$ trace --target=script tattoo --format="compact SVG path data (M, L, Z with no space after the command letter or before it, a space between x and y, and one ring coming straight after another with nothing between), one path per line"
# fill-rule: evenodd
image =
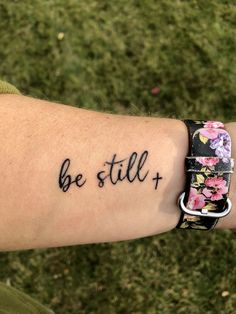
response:
M106 185L104 184L110 182L113 186L124 181L129 183L133 183L135 181L141 182L147 181L150 176L150 180L154 182L154 188L156 191L160 179L164 179L159 175L159 172L156 172L155 176L151 176L150 171L147 167L146 163L149 155L148 151L144 150L142 153L132 152L127 158L121 159L117 157L115 153L109 161L105 161L103 169L96 174L97 183L98 187L102 188ZM69 157L63 161L60 169L58 182L60 188L63 192L67 192L73 183L77 188L81 188L86 182L86 180L81 172L73 176L69 173L70 161Z
M139 158L137 152L134 152L127 159L117 160L117 156L118 155L114 154L111 160L104 163L104 166L108 165L108 170L103 170L97 173L98 185L100 188L104 186L105 182L108 179L114 186L120 181L126 180L131 183L135 180L142 182L148 177L149 170L145 171L143 169L148 156L148 152L144 151Z
M70 159L66 158L68 159L65 159L61 166L59 177L59 187L63 190L61 191L66 192L70 187L73 183L77 185L76 186L80 188L81 187L85 184L86 180L87 179L83 179L83 174L80 173L76 175L75 179L73 180L71 175L67 174L70 164Z

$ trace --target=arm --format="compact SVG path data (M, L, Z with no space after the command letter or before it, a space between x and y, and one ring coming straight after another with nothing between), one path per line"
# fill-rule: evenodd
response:
M0 95L0 113L1 117L0 132L1 143L0 164L1 177L0 200L0 250L9 250L70 245L77 244L125 240L157 234L173 229L178 221L180 213L176 205L176 199L183 189L185 184L184 159L188 151L188 135L184 122L174 119L124 116L101 113L57 104L16 95ZM236 221L232 213L218 222L218 228L236 228ZM236 131L235 123L227 123L226 128L233 138L234 158L236 154ZM236 179L233 173L230 196L235 205Z

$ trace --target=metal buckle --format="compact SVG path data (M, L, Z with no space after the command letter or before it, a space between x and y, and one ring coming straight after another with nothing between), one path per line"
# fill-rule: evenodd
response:
M211 217L220 218L225 216L228 215L231 210L232 204L229 198L227 198L226 208L223 212L217 213L215 213L206 209L202 209L201 211L197 210L191 210L185 207L183 200L184 200L185 192L182 192L178 199L178 203L181 210L182 210L186 213L191 215L198 216Z

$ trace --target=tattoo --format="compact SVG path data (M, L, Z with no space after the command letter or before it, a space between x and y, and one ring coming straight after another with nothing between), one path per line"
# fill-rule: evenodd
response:
M156 181L155 184L155 188L156 190L160 179L164 178L163 177L159 177L159 172L157 172L156 175L156 177L155 177L151 180Z
M61 191L66 192L70 187L73 183L77 185L76 186L80 188L85 184L86 180L87 179L82 180L83 178L83 174L79 173L75 178L73 181L71 175L67 174L70 164L70 159L66 158L68 159L65 159L61 166L59 177L59 187L63 190Z
M142 182L145 180L149 172L149 169L144 173L142 171L148 156L148 152L144 151L139 158L137 152L134 152L128 158L120 160L116 159L117 154L114 154L111 161L105 161L104 166L108 165L108 171L103 170L97 173L98 185L99 187L103 187L107 178L114 185L116 185L118 181L126 180L131 183L135 180Z
M148 158L149 154L147 149L140 154L136 152L132 152L127 158L123 159L118 159L116 154L113 155L110 161L105 161L104 166L106 168L98 172L96 176L97 180L98 187L103 188L106 182L110 182L113 186L117 184L124 181L131 183L135 181L141 182L147 181L150 171L147 167L146 162ZM58 183L60 188L63 192L67 192L71 186L73 184L80 188L85 184L87 180L85 179L83 174L79 173L73 177L69 173L68 175L70 164L70 159L68 158L63 161L60 170ZM155 176L150 178L154 183L154 189L156 190L158 186L159 180L164 178L159 176L159 172L156 172Z

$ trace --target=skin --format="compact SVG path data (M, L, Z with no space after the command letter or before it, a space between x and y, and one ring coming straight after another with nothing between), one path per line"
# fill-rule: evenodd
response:
M1 140L0 167L1 182L0 195L1 202L0 209L0 251L71 245L89 243L119 241L154 235L172 230L179 220L180 212L176 204L176 200L185 187L185 178L184 159L188 152L188 135L186 127L182 121L175 119L126 116L95 112L17 95L0 95L0 136ZM236 203L236 173L231 176L231 186L229 196L233 204L231 213L219 221L216 228L236 228L236 211L234 207ZM233 159L236 155L236 122L226 123L226 129L232 137ZM103 178L107 176L102 187L98 186L98 172ZM131 168L133 151L137 153L135 164ZM62 168L65 159L70 159L69 167ZM158 172L160 178L158 182L153 179ZM123 168L118 181L117 170ZM113 161L112 180L109 170ZM69 186L65 188L65 179L69 180ZM125 171L130 161L130 172Z

